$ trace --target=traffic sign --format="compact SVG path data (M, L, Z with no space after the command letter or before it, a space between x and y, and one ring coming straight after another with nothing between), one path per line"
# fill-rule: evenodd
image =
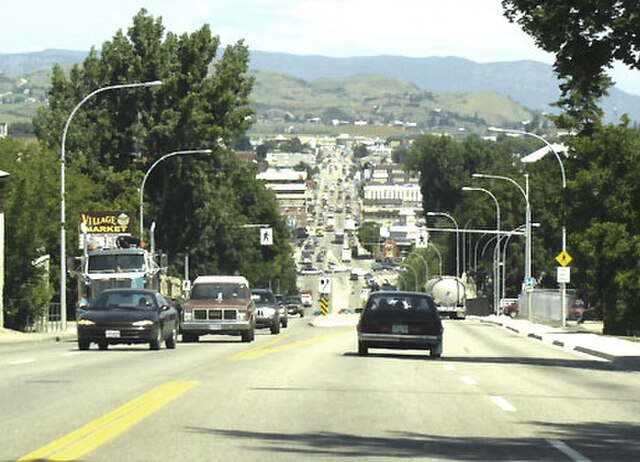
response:
M530 289L534 288L536 281L533 277L530 276L524 279L524 285L525 289Z
M570 267L563 266L561 267L557 267L557 282L560 283L570 283Z
M322 315L325 316L328 314L328 297L326 296L321 296L320 301L320 310Z
M270 227L263 227L265 228L260 228L260 244L264 246L274 245L273 244L273 229Z
M331 293L331 279L327 278L320 278L318 284L318 291L322 294L327 294Z
M572 258L566 250L562 250L556 257L556 260L560 265L564 267L568 265L572 260Z
M415 247L418 248L427 248L428 246L428 232L425 230L421 230L416 238L415 243Z

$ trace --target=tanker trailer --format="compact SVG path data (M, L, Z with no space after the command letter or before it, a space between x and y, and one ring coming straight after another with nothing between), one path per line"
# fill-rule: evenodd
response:
M447 315L452 318L464 319L466 316L466 298L465 287L461 279L454 276L443 276L431 279L426 283L425 290L434 300L437 306L439 314L442 316Z

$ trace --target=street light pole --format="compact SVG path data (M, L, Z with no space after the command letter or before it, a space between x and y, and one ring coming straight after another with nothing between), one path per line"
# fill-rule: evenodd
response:
M94 96L105 91L129 88L148 87L163 85L160 80L154 81L106 86L95 90L86 96L74 107L65 124L62 135L60 157L60 294L61 316L62 330L67 330L66 299L66 233L65 228L66 224L65 213L66 215L65 204L65 150L67 133L71 122L74 116L81 106L88 100Z
M425 269L425 283L427 279L428 281L428 275L429 271L428 264L426 260L420 253L415 250L414 250L407 256L415 255L419 257L422 261L424 265ZM418 286L416 283L416 290Z
M142 241L143 239L143 203L144 187L147 179L150 174L155 167L161 162L166 159L171 157L180 155L199 154L211 154L213 150L209 149L204 149L202 150L185 150L175 151L164 155L155 161L149 168L146 172L143 178L139 191L139 226L140 232L139 236Z
M399 266L403 267L408 268L413 272L414 278L414 282L415 282L414 286L414 290L417 291L418 291L418 279L416 270L408 264L400 263L401 264Z
M459 229L457 221L453 217L447 213L443 212L427 212L427 216L443 216L449 219L454 223L456 230L456 277L460 277L459 267Z
M485 174L479 173L475 173L471 175L474 178L483 178L504 180L509 182L516 186L523 195L525 202L526 209L525 212L525 259L524 278L523 285L526 290L531 283L532 265L532 257L531 252L532 248L531 241L531 210L529 197L528 174L525 174L525 190L512 178L500 175ZM528 295L527 300L528 319L531 320L531 301ZM527 294L531 294L528 290Z
M563 191L566 191L566 176L563 162L559 154L552 144L543 137L534 133L521 130L500 128L496 127L489 127L489 131L504 133L509 133L532 137L544 143L547 147L554 155L559 164L561 175L562 185ZM562 327L566 327L566 282L560 282L561 294L561 319ZM562 227L562 253L566 252L566 223L563 222ZM528 234L530 235L530 225ZM530 244L529 245L529 252L530 250Z
M439 267L439 276L442 276L442 255L436 245L429 241L428 246L431 246L435 251L438 257Z
M494 312L497 314L500 302L500 252L499 252L501 236L500 237L501 222L500 205L495 195L490 191L484 188L481 188L464 186L461 191L478 191L483 192L492 198L496 207L496 213L497 249L498 247L497 260L494 255ZM505 297L504 288L503 290L502 296ZM503 274L504 272L504 265L503 267Z

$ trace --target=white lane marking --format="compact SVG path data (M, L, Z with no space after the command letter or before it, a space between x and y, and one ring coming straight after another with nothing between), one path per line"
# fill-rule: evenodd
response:
M574 461L579 462L590 462L590 459L589 459L577 451L570 447L565 443L559 440L553 440L547 439L546 441L552 446L561 452Z
M473 378L468 376L463 376L462 378L463 382L464 382L469 385L477 385L477 381Z
M35 361L35 359L24 359L20 360L17 360L9 362L9 365L19 365L31 363Z
M499 396L491 396L491 400L498 406L503 410L507 412L515 412L516 408L505 399Z
M451 371L455 370L455 366L449 364L445 364L444 366L443 364L443 368L446 370Z

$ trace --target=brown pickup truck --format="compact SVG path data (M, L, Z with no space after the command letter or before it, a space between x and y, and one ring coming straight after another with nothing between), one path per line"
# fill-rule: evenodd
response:
M194 281L189 298L183 307L181 315L180 330L183 342L197 342L200 336L209 334L218 335L232 335L241 336L242 342L252 342L254 338L256 320L255 315L255 305L252 299L249 284L245 277L238 276L199 276Z

